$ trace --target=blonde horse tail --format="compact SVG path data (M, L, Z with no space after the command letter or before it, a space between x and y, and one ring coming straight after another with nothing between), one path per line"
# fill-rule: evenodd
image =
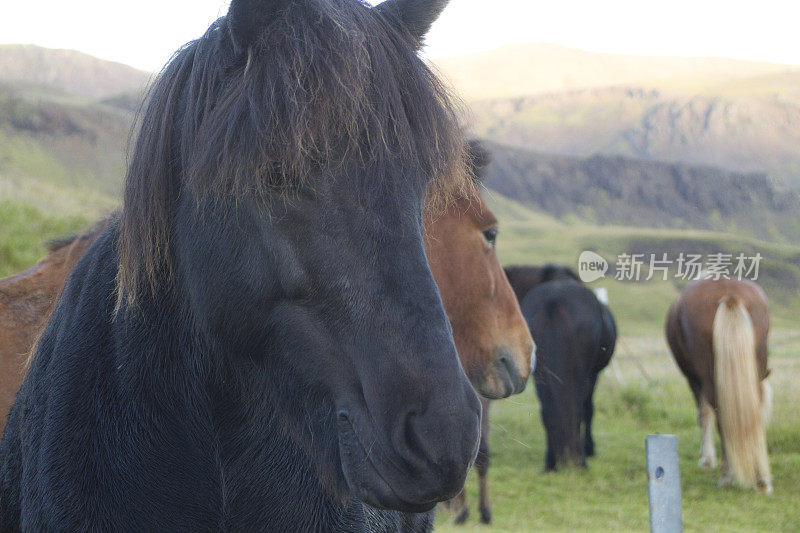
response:
M730 474L735 482L744 487L755 488L763 492L771 492L771 478L762 410L762 387L758 375L755 348L756 343L754 330L750 316L741 300L733 296L725 296L718 306L713 325L714 367L714 377L719 419Z

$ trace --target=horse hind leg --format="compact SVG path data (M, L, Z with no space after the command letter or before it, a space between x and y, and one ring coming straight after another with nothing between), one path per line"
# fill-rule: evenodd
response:
M758 492L768 495L773 493L770 467L766 443L762 451L757 460L757 466L758 470L756 488ZM772 386L765 380L761 382L762 394L762 404L761 408L764 437L766 441L766 428L768 425L771 417L773 404L773 393Z
M595 447L592 432L592 422L594 411L593 400L593 396L595 385L596 385L597 375L595 375L593 379L589 390L589 394L585 401L584 420L584 447L585 457L593 457L595 454Z
M705 397L701 397L698 412L698 420L702 434L700 453L699 466L702 468L711 470L715 468L717 463L713 434L714 422L714 410L708 401Z
M481 442L480 449L475 464L479 480L480 517L480 521L485 524L490 524L492 520L492 509L488 489L488 481L487 477L489 465L489 454L488 443Z
M464 487L459 494L445 503L446 507L454 514L454 524L463 524L469 518L469 506L466 499L466 490Z
M730 468L727 457L725 446L725 439L720 429L719 431L720 435L722 459L721 462L721 474L718 483L718 487L731 486L736 485L736 480Z
M756 485L756 489L760 494L770 495L773 493L773 489L768 456L760 459L759 464L759 470Z
M492 510L488 490L488 481L487 477L490 460L489 439L490 426L489 423L489 411L491 403L488 399L481 398L482 412L481 431L478 455L475 462L475 467L478 475L479 485L479 493L480 521L485 524L490 524L492 520Z
M769 425L771 418L773 406L773 390L770 384L765 380L761 382L762 390L762 416L764 427Z
M757 462L756 490L760 493L768 495L772 494L773 490L768 456L764 453L758 455ZM737 482L728 462L725 445L725 438L720 428L719 430L721 443L722 456L721 467L721 474L718 483L718 487L731 486L735 486ZM771 408L772 394L771 387L765 382L762 411L767 417Z

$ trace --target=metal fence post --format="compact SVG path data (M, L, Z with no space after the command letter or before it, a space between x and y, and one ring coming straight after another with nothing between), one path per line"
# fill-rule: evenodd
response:
M680 475L678 457L677 437L673 435L649 435L646 439L646 454L650 523L651 533L679 533L683 530L682 517Z

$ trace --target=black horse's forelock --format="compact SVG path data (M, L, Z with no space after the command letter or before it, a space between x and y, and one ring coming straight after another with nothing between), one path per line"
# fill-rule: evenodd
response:
M120 229L118 299L133 302L143 290L155 291L171 273L170 240L175 206L180 194L192 194L196 200L251 198L260 202L302 184L313 187L310 178L341 167L360 168L369 180L388 180L392 169L402 168L404 175L438 179L439 189L453 189L464 173L457 169L463 162L463 146L457 116L446 88L417 56L409 33L358 1L348 0L307 0L278 11L257 42L244 53L235 51L224 16L212 25L203 37L190 43L174 55L153 86L140 119L140 130L127 175Z

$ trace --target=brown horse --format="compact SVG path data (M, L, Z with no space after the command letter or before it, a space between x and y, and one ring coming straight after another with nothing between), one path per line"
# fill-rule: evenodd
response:
M498 399L524 390L532 365L533 343L513 293L496 256L497 220L481 197L478 181L471 181L465 192L457 197L442 210L431 209L425 219L425 246L433 276L439 287L446 312L453 328L455 342L464 368L474 387L483 396ZM24 376L24 364L26 357L53 310L69 274L80 258L111 223L113 216L78 237L63 240L52 247L50 254L28 270L0 281L0 367L3 371L0 387L1 431L9 408ZM468 151L474 176L484 164L484 153L476 143L471 143Z
M54 241L48 244L49 254L35 265L20 273L0 280L0 414L0 433L4 427L6 416L14 400L14 396L25 374L25 363L31 348L49 319L61 294L67 278L77 262L110 224L110 218L97 224L84 234Z
M476 391L485 398L502 398L520 392L524 389L531 370L531 358L534 345L511 287L497 257L495 246L498 233L498 221L480 195L478 180L489 158L477 142L471 142L468 151L471 163L470 170L474 178L471 189L451 203L443 213L428 215L425 220L425 244L429 265L441 293L443 304L453 329L456 347L465 371Z
M769 318L768 304L765 294L754 282L734 280L701 280L689 285L669 310L666 323L667 340L677 364L686 377L695 398L702 435L700 467L712 469L717 465L712 428L715 414L722 445L722 461L720 485L736 484L768 494L772 492L771 478L764 425L769 411L771 392L765 380L770 372L767 366Z
M482 413L480 446L475 466L479 479L481 520L486 523L491 522L491 505L488 492L487 475L489 464L489 401L523 391L535 362L533 357L534 345L513 290L497 257L495 245L498 234L498 221L476 188L472 193L459 198L439 218L426 217L426 249L431 270L440 289L444 307L453 328L455 341L461 362L473 386L481 396ZM476 142L471 142L468 152L471 159L471 172L479 183L490 157ZM463 491L447 505L455 512L457 523L465 521L469 512Z

